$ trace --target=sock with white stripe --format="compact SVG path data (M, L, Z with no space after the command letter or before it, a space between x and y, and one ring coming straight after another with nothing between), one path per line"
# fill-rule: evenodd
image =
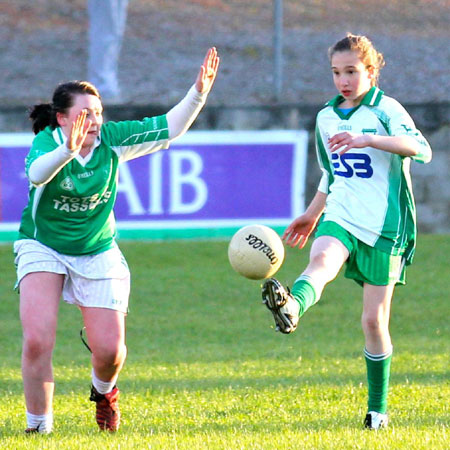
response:
M385 414L387 409L387 401L392 353L392 346L388 351L379 355L370 354L365 348L364 353L367 368L368 390L368 411L374 411L380 413Z

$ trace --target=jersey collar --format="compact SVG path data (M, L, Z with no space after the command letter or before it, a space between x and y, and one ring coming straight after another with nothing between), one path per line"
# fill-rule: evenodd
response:
M100 135L96 139L94 146L88 154L84 158L78 154L73 158L78 161L81 166L85 167L92 157L94 152L92 151L99 146L101 141ZM52 135L55 141L58 145L62 145L67 142L67 138L62 131L60 126L52 131Z
M67 139L67 138L62 131L62 130L59 126L52 131L53 138L58 145L62 145L66 143Z
M384 93L384 92L377 87L378 86L373 86L367 93L363 98L360 105L373 106L378 106ZM326 106L330 106L334 108L338 107L338 105L346 99L340 94L335 97L326 103Z

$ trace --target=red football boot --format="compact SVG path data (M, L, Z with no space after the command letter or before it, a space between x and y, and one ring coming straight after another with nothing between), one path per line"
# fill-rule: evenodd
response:
M119 389L115 386L112 391L106 394L100 394L92 385L91 391L90 400L96 402L96 420L98 425L101 430L105 430L113 432L119 430L120 418L120 413L118 400L119 398Z

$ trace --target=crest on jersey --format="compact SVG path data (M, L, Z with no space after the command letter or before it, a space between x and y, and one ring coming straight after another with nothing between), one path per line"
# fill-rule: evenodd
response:
M74 184L71 178L70 177L66 177L60 184L60 187L65 190L70 191L72 191L74 188Z
M373 129L366 128L362 129L362 134L370 134L374 135L377 134L377 129Z

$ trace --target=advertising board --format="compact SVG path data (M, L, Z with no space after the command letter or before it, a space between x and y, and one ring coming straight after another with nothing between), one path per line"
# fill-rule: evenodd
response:
M121 164L115 213L120 238L162 239L167 238L200 238L229 236L240 227L248 224L259 223L277 228L283 227L304 210L304 204L307 150L307 133L303 131L191 131L170 145L170 150L165 150ZM0 235L2 240L13 240L19 225L22 210L27 201L28 185L24 169L24 160L29 150L33 137L32 133L12 133L0 135Z

